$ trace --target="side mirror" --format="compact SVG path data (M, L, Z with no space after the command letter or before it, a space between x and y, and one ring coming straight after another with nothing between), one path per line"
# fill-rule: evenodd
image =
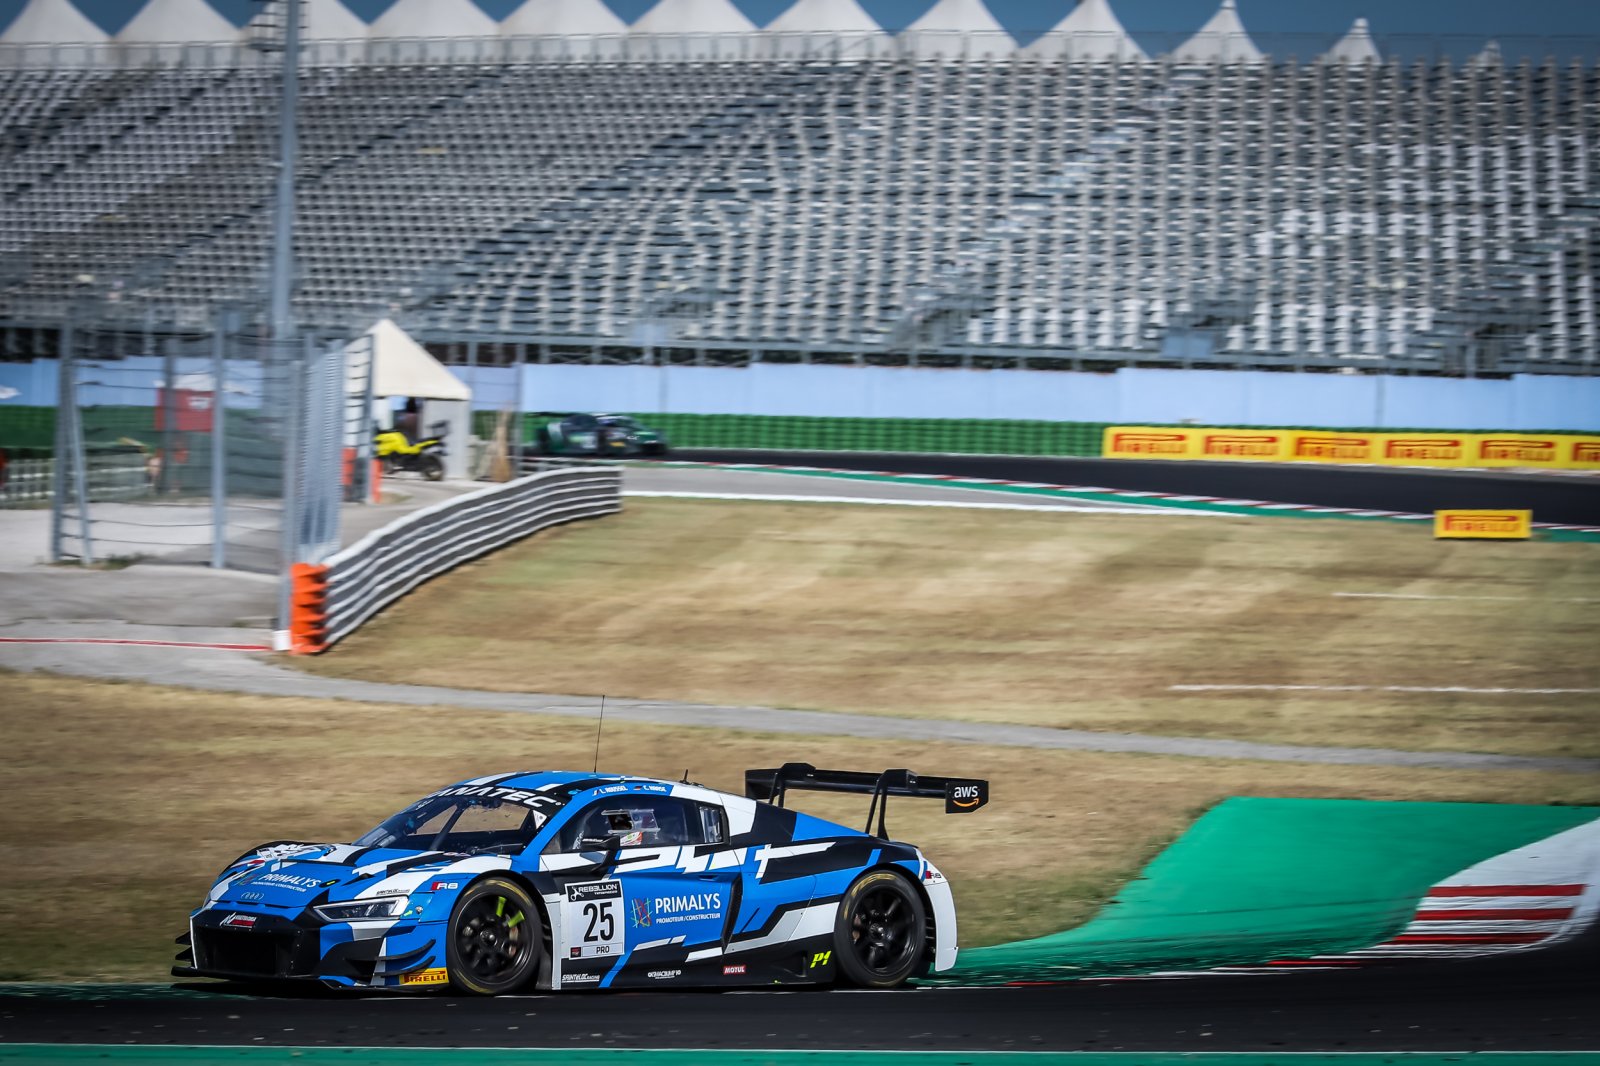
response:
M620 846L620 839L609 835L605 837L582 837L578 844L578 851L583 852L599 851L608 853L618 850Z

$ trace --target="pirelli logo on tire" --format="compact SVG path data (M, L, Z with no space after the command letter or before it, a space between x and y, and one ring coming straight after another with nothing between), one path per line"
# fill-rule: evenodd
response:
M1437 539L1530 539L1532 532L1532 510L1506 509L1452 509L1434 511L1434 534Z

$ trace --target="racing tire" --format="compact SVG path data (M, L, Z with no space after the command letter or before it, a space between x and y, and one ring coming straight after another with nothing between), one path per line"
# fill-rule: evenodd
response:
M490 876L472 883L457 900L448 925L446 961L450 984L456 991L476 995L491 996L513 992L530 981L536 974L543 949L543 929L537 906L524 888L510 879Z
M434 454L424 453L417 458L417 469L425 479L431 482L441 481L444 476L444 465L442 459Z
M841 898L834 934L834 952L841 974L850 984L865 988L884 989L898 987L918 970L925 947L926 910L917 891L901 876L887 870L875 870L855 881Z

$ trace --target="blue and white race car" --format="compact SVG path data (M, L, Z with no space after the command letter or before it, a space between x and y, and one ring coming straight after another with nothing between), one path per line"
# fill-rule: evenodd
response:
M339 987L411 990L447 986L464 993L492 995L529 987L544 989L815 984L842 981L869 988L891 988L916 975L949 969L956 958L956 915L948 881L917 847L889 840L883 819L889 796L943 798L947 813L974 811L988 802L988 783L974 779L920 777L905 769L873 773L822 770L795 763L747 772L745 797L685 782L574 772L515 772L467 780L424 797L350 844L275 842L254 849L226 867L191 920L173 975L246 979L308 979ZM785 809L785 792L798 789L872 795L865 832Z

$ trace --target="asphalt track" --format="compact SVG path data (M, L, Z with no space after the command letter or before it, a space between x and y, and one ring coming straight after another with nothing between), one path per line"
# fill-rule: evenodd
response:
M479 999L436 994L361 997L313 991L289 994L195 982L174 989L48 991L38 996L0 989L0 1042L335 1046L641 1048L947 1049L973 1051L1555 1051L1600 1049L1600 936L1591 935L1550 951L1451 963L1409 963L1348 971L1173 979L1089 980L1044 987L926 989L885 993L815 991L570 993Z
M1600 479L1560 475L1295 464L1138 461L1083 458L982 456L891 453L750 451L684 449L673 452L672 458L692 461L751 463L913 473L934 473L1303 504L1422 513L1451 508L1531 508L1535 521L1582 525L1600 525Z

